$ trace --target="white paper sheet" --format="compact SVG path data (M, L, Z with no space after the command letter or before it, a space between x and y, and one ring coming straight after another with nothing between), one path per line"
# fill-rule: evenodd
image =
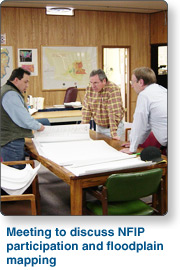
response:
M50 142L48 143L55 142L67 141L86 140L90 140L89 130L90 126L89 124L75 124L73 125L64 125L50 126L46 126L45 130L42 132L35 131L34 134L34 141L43 142Z
M126 169L132 168L145 167L149 166L153 164L152 161L146 162L143 161L138 158L130 158L128 159L127 159L116 161L105 162L100 164L77 167L71 166L65 166L66 169L70 171L75 175L78 176L89 175L97 173L109 172L117 170Z
M31 184L35 177L37 173L40 168L41 165L40 162L36 168L32 168L30 164L26 164L26 166L25 168L21 170L2 164L1 165L1 188L6 192L11 195L18 195L23 194L23 193Z
M67 125L63 126L53 126L47 127L44 132L36 132L35 134L34 143L39 154L44 157L58 164L59 165L63 166L74 174L78 176L110 171L122 169L147 166L153 163L152 162L148 163L136 158L136 155L129 155L121 152L115 149L109 145L103 140L91 140L89 134L89 125Z
M82 106L81 102L77 101L75 102L64 103L65 106L77 108L81 108Z
M91 140L83 141L74 141L55 143L34 143L37 149L39 154L49 159L62 166L68 165L72 165L75 167L83 166L93 164L101 164L101 163L115 160L119 160L132 158L132 156L121 152L108 145L105 141L101 140L95 141Z

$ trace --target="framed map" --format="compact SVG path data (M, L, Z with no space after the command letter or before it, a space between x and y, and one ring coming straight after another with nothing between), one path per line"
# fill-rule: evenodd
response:
M12 46L11 46L1 46L1 86L2 86L6 83L10 76L13 70L14 66L13 48Z
M89 77L90 73L93 69L97 69L97 47L48 47L50 46L44 47L43 45L42 50L42 90L54 90L67 89L68 87L77 86L78 89L82 89L86 88L89 83Z

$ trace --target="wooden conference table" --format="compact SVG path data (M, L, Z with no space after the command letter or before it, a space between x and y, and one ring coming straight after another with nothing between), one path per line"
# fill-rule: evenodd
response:
M81 110L64 110L60 111L52 111L36 112L36 113L32 115L35 119L39 119L46 118L48 119L50 123L70 122L74 122L81 121L82 117L82 113Z
M149 166L148 167L119 170L108 172L82 176L75 176L74 174L63 167L58 165L55 163L39 155L33 142L32 139L26 139L26 146L29 152L32 157L40 162L47 168L62 180L66 182L66 183L70 185L70 189L71 211L71 215L82 215L82 211L83 205L82 206L83 189L86 188L104 184L109 176L113 173L127 172L131 172L147 170L155 168L163 168L163 186L165 202L164 203L164 209L163 213L166 213L167 209L167 163L162 163L158 164ZM103 140L116 149L120 151L121 147L122 141L114 140L108 137L94 131L90 130L90 137L95 140Z

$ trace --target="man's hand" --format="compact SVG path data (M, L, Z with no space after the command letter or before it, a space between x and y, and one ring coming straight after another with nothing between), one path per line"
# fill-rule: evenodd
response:
M43 131L45 128L45 126L41 124L41 126L39 130L36 131Z
M120 140L120 137L119 136L115 136L111 138L115 140Z
M130 143L125 143L121 145L122 147L129 148L130 147Z
M132 154L134 153L130 152L130 148L124 148L119 151L127 154Z

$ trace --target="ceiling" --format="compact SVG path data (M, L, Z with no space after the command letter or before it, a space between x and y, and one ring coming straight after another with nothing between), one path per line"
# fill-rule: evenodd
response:
M90 10L107 11L126 12L147 13L154 13L162 11L167 10L167 4L164 0L158 1L154 0L148 1L40 1L32 0L28 1L18 0L15 1L11 0L3 0L5 1L1 3L1 7L25 7L44 8L47 6L56 7L60 8L61 7L71 7L75 9L82 10Z

